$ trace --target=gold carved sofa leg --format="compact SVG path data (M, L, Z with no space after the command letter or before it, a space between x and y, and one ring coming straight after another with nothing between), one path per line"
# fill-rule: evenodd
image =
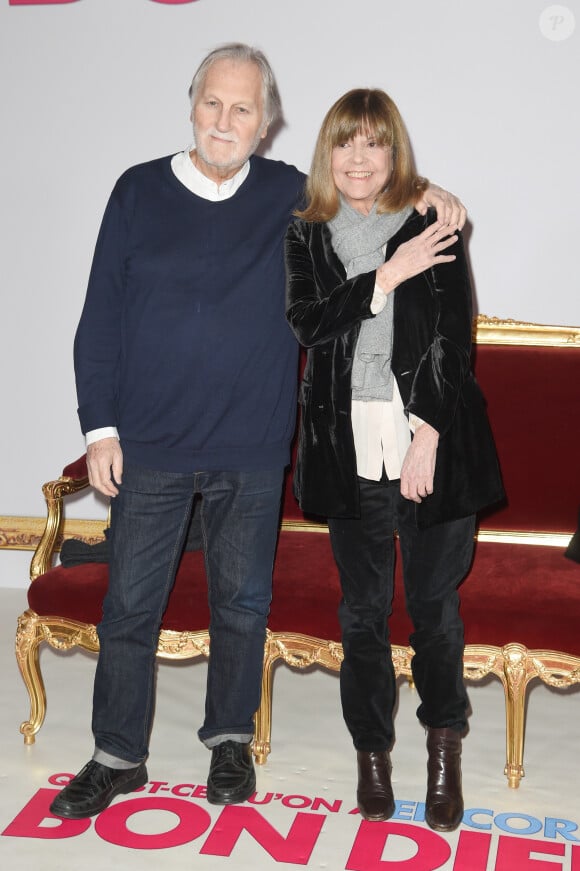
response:
M39 646L43 639L43 633L36 614L29 609L19 617L16 638L16 657L21 674L30 698L30 719L21 724L20 731L24 736L24 743L28 745L35 743L35 736L43 724L46 711L46 694L39 663Z
M502 650L504 661L504 689L506 693L506 743L507 759L504 772L508 779L508 783L511 788L518 788L521 780L525 775L523 763L525 720L525 702L527 686L532 676L529 672L529 658L527 648L521 644L513 643L505 646Z
M273 643L270 632L268 630L265 645L260 706L255 715L255 733L253 745L253 751L256 763L260 765L265 764L271 749L272 690L273 672L273 665L277 658L275 645Z
M37 733L43 724L46 711L46 694L39 661L39 646L44 641L57 650L66 651L78 645L91 652L97 652L99 648L98 638L95 626L64 618L40 616L30 609L19 616L16 640L16 657L22 676L30 697L30 719L21 724L20 730L24 737L25 744L33 744Z

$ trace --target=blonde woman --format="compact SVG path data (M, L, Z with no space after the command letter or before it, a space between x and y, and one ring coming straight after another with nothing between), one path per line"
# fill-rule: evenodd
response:
M433 829L447 831L457 828L463 816L460 756L468 702L463 680L463 626L459 613L458 587L467 573L472 556L476 511L502 497L501 478L482 396L470 369L472 294L461 237L456 227L439 224L432 209L424 216L414 209L428 183L416 174L407 133L395 103L381 90L355 89L342 96L328 111L319 134L307 187L307 205L288 230L286 242L287 317L296 337L309 350L300 394L301 414L295 493L304 511L326 516L343 591L339 611L344 652L340 683L343 713L357 753L358 773L357 802L363 818L386 820L394 813L390 755L396 687L390 651L388 623L393 592L395 528L400 538L407 609L412 621L413 675L421 700L417 714L427 733L428 769L426 820Z

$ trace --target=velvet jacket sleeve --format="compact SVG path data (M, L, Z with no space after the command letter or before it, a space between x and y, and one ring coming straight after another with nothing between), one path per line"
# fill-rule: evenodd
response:
M83 309L74 340L74 359L79 418L83 432L117 424L117 387L118 369L121 352L121 338L127 229L126 214L118 184L112 193L104 214L96 245Z
M286 282L286 316L294 333L303 346L311 347L333 340L349 331L364 319L373 317L370 307L375 285L375 270L347 280L344 269L330 245L330 233L325 233L325 227L297 220L288 227L285 244Z
M430 299L423 301L414 294L410 282L402 283L396 292L395 337L403 358L407 349L418 348L420 352L417 361L409 361L412 377L409 397L406 402L406 411L417 416L431 425L443 436L450 428L465 380L471 377L472 295L463 243L461 235L449 252L456 255L456 261L440 264L422 274L426 280L420 284ZM404 364L396 366L398 370L409 371ZM420 305L422 310L414 311L414 305ZM417 287L419 282L415 279L412 286Z

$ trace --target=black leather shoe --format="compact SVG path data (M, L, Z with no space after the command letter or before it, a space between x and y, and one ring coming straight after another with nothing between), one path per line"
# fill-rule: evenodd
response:
M80 819L93 816L104 810L116 795L129 793L147 783L148 775L145 763L129 769L113 769L91 760L56 797L50 805L50 812L56 816L72 819Z
M391 765L389 752L371 752L357 751L358 776L357 799L357 806L364 819L372 821L383 821L389 819L395 811L395 805L391 782Z
M231 740L227 740L212 748L212 756L207 783L207 799L209 803L222 805L240 803L244 801L254 793L256 788L256 781L250 743L242 743Z
M461 770L461 734L450 728L429 728L427 735L428 763L428 778L425 813L426 822L433 830L446 832L455 830L461 823L464 811Z

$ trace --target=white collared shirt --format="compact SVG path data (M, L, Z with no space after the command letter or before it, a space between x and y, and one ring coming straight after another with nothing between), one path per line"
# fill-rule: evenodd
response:
M414 415L407 419L396 380L393 378L393 393L392 400L360 401L355 399L351 403L351 418L357 465L357 474L369 480L379 481L382 476L383 464L389 480L395 480L400 477L402 465L411 441L411 434L423 421ZM387 297L376 284L370 307L373 314L378 314L385 306Z
M250 170L250 161L246 161L240 169L232 178L222 181L219 185L211 179L204 175L194 164L190 156L190 151L195 150L193 145L173 156L171 162L171 169L180 182L193 193L209 201L216 202L225 200L233 196L246 179Z

